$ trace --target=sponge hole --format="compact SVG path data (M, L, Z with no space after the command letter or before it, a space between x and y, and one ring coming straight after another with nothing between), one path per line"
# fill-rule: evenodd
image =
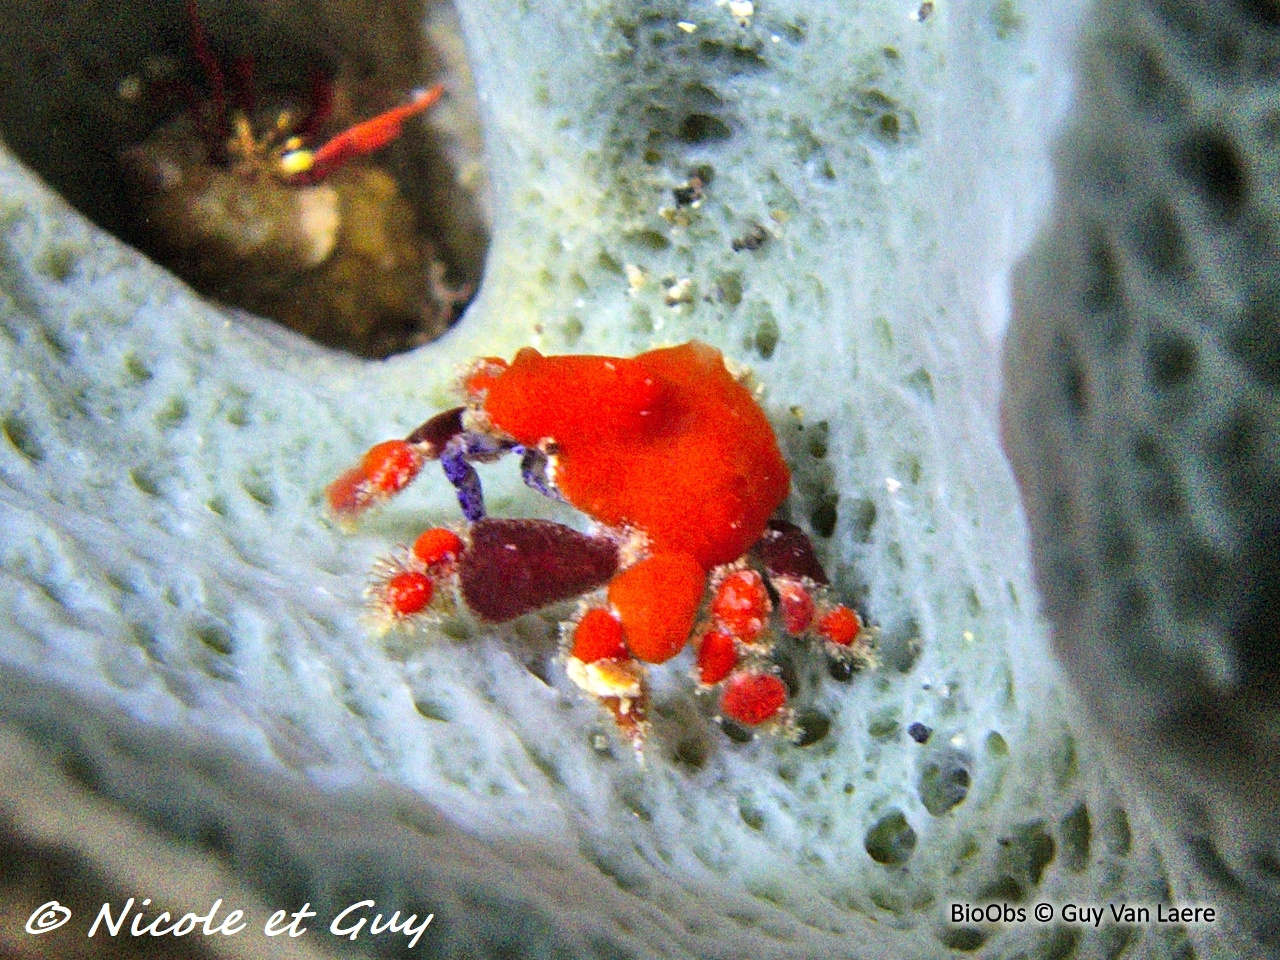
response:
M1248 189L1243 159L1235 144L1221 132L1209 130L1202 130L1191 134L1174 148L1174 164L1179 173L1188 180L1205 203L1217 212L1226 215L1235 215L1247 203Z
M328 346L371 358L401 352L441 335L460 314L479 284L488 243L483 152L475 98L461 53L458 19L447 0L395 0L378 6L378 17L360 18L367 5L318 5L300 22L293 7L236 0L158 6L139 0L93 5L70 17L27 18L20 43L8 43L0 60L0 137L32 169L98 225L136 247L214 300L274 320ZM289 179L282 158L290 135L313 151L344 129L409 101L414 91L440 78L448 87L447 99L405 123L400 138L369 155L355 158L314 186ZM57 283L76 279L81 249L51 244L35 261L41 274Z

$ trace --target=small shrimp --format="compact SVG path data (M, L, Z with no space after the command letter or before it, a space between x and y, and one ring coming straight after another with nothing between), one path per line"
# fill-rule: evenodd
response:
M335 136L313 152L301 149L289 151L280 160L280 171L293 182L314 183L322 180L352 158L372 153L391 143L401 135L404 122L411 117L424 111L437 102L444 93L444 85L438 84L416 95L410 103L390 109L368 120L355 124Z

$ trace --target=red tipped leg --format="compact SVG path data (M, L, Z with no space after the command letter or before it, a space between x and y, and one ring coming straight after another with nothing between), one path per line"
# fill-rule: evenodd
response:
M351 520L367 509L385 501L406 487L419 473L424 461L422 453L414 446L403 440L390 440L376 445L367 451L359 466L345 472L326 489L326 498L331 512L341 520Z
M752 669L745 669L730 676L726 683L720 706L722 716L747 727L757 727L770 722L783 726L788 718L786 687L777 675Z
M648 686L645 668L631 656L626 646L624 626L612 610L600 606L586 609L576 622L569 625L569 654L565 663L567 675L582 690L594 698L612 717L620 733L633 747L640 758L647 733Z

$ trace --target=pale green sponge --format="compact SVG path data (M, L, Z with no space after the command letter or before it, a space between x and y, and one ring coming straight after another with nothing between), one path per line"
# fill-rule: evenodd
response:
M1052 223L1022 271L1006 357L1007 446L1024 492L1046 612L1055 624L1055 645L1100 727L1105 729L1165 823L1161 838L1182 897L1230 907L1231 920L1249 930L1252 955L1280 951L1280 785L1273 758L1280 730L1277 603L1280 599L1280 280L1276 225L1280 95L1271 76L1280 57L1280 10L1273 4L1123 3L1109 8L1086 38L1079 106L1056 165L1061 182Z

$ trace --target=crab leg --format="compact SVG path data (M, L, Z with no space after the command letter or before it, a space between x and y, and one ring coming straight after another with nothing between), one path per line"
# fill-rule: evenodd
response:
M339 133L313 152L297 151L294 165L289 172L294 181L307 184L319 182L354 157L367 155L385 147L400 136L405 122L413 116L426 110L440 99L444 92L444 85L437 84L429 89L418 93L410 103L392 108L370 119L354 125Z
M214 136L217 141L224 140L229 133L227 118L227 105L224 74L211 48L207 31L198 11L196 0L185 0L184 4L195 55L211 87L210 98L213 108ZM197 112L197 120L203 123L203 119Z
M445 475L456 491L460 507L468 523L476 523L486 516L482 489L477 472L469 462L466 448L459 445L450 444L440 459Z
M482 486L471 461L485 462L496 459L513 449L524 450L505 440L491 437L468 429L464 424L465 407L459 406L443 412L429 419L409 434L404 442L412 447L426 460L440 459L446 477L455 488L461 509L468 522L474 523L486 517Z
M549 460L544 452L536 448L518 445L512 449L521 454L521 467L522 479L527 486L550 499L564 502L564 498L550 480L548 473Z
M466 407L458 406L437 414L426 421L408 435L405 442L420 448L427 459L434 459L440 456L447 444L464 431L462 417Z

